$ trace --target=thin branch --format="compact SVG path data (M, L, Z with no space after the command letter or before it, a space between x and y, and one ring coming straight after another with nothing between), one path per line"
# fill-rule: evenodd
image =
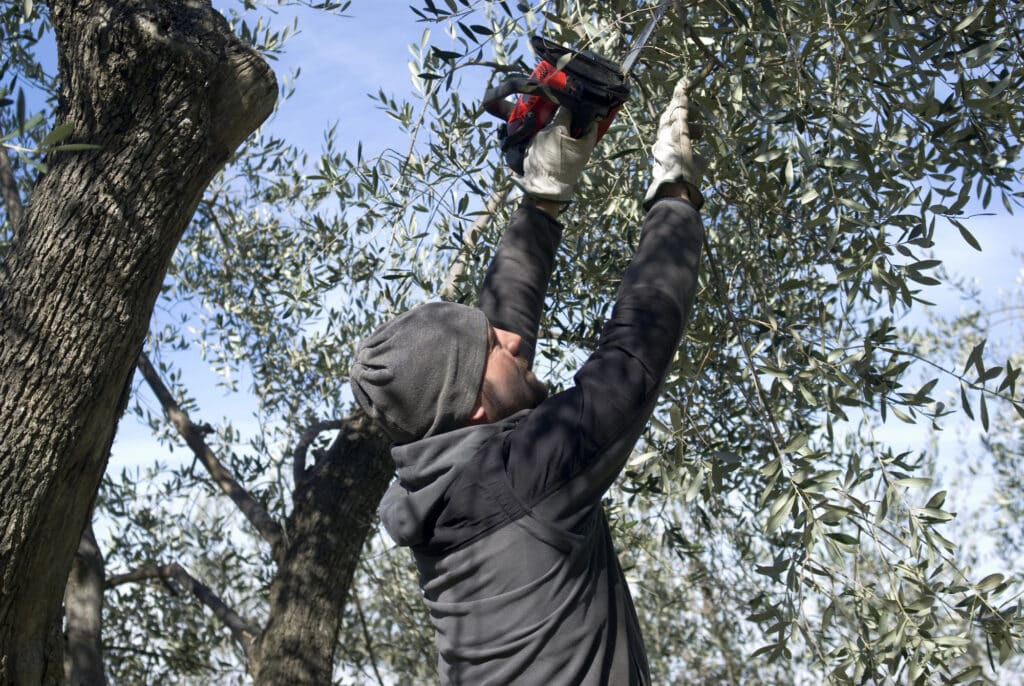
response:
M445 300L454 300L457 295L457 282L467 269L467 265L475 248L477 239L480 233L493 216L506 201L511 191L511 185L507 185L503 190L493 192L485 204L483 213L465 230L462 240L463 246L456 260L451 266L441 292L441 298Z
M493 72L500 73L520 74L524 71L523 66L519 63L505 64L492 61L470 60L455 67L452 71L464 67L481 66L490 68Z
M107 579L106 588L111 588L128 583L135 583L147 581L160 581L173 593L184 591L189 593L209 608L218 619L228 627L234 639L252 661L251 651L257 631L253 623L238 614L207 586L198 581L177 562L166 565L148 565L124 574L113 575Z
M702 52L709 61L714 63L715 66L724 69L728 70L728 65L712 52L703 41L701 41L689 19L688 11L684 3L679 0L677 0L675 4L682 20L684 28L687 34Z
M260 534L271 546L273 555L276 560L284 546L284 534L281 525L271 517L264 506L249 493L222 464L205 441L203 428L194 424L178 404L144 353L138 358L138 368L160 402L168 418L206 469L214 481L235 504Z
M359 619L370 662L379 685L384 686L384 682L378 669L376 657L371 636L366 621L365 617L358 594L353 594L358 617Z
M1001 392L992 390L979 380L972 381L968 375L959 373L954 369L950 369L923 356L915 351L896 348L889 346L880 345L875 348L893 355L910 357L932 367L941 372L952 377L970 389L1010 403L1017 404L1018 402L1012 394L1008 395Z
M762 420L766 418L768 422L769 437L782 466L785 471L789 472L789 462L782 448L782 433L779 424L766 399L764 390L761 386L749 343L745 336L733 310L723 277L714 255L710 241L704 246L712 274L712 279L724 312L731 325L743 352L751 377L758 402L764 414Z
M14 176L7 150L4 146L0 145L0 188L12 233L16 235L24 216L24 207L21 200L17 182Z
M318 435L326 431L342 429L351 418L337 420L328 420L316 423L304 430L293 451L293 466L294 484L296 488L306 481L308 474L306 467L306 457L309 447Z
M684 29L687 35L691 40L705 56L705 62L699 74L692 78L687 85L688 92L694 88L717 68L728 70L728 66L701 41L689 19L689 13L685 3L680 0L676 0L675 6L683 24Z

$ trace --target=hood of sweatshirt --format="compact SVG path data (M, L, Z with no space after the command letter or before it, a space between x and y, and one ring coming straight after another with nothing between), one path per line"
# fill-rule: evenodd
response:
M505 431L520 420L520 413L499 422L463 428L392 448L392 456L396 466L398 478L391 485L382 499L379 509L381 520L393 540L401 546L414 546L425 542L429 536L428 523L434 521L444 504L445 493L462 469L488 440Z

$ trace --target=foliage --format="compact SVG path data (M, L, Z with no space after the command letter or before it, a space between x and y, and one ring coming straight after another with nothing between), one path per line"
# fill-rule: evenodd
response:
M933 485L934 457L926 449L906 454L873 439L873 427L900 422L938 429L971 420L986 434L978 460L990 460L1000 479L1005 557L1018 548L1020 424L1019 349L993 350L983 315L930 325L931 334L901 326L929 308L930 295L956 279L930 254L946 220L957 228L965 249L982 249L967 215L996 205L1011 213L1021 204L1022 10L1018 3L708 1L671 9L637 71L635 95L608 132L565 219L567 230L539 351L539 367L555 386L564 385L595 341L637 234L656 117L678 77L692 78L691 96L706 124L703 151L710 161L705 219L709 235L697 309L656 416L608 504L658 683L993 682L1020 669L1019 579L1005 571L974 575L962 541L992 521L954 514L955 489ZM328 131L318 159L266 132L250 140L206 196L175 258L150 341L184 408L199 413L179 365L197 354L221 375L228 397L254 399L254 435L243 435L237 414L223 419L210 439L222 460L275 513L287 510L291 481L287 459L302 430L319 418L343 416L352 405L344 385L354 344L381 321L415 302L442 294L470 301L511 208L487 220L483 205L509 184L494 142L495 123L478 117L479 96L489 75L531 69L524 36L540 30L555 40L619 56L648 13L634 2L423 2L411 7L428 29L411 47L412 92L371 94L375 104L409 139L408 147L377 153ZM109 474L100 499L111 571L174 557L255 617L264 612L271 560L236 513L215 505L210 481L188 459L150 474ZM430 632L405 555L378 537L368 551L343 628L339 680L430 683L434 657ZM150 655L108 654L117 681L224 679L243 659L211 618L154 585L109 593L109 645L147 645ZM239 32L272 54L286 43L270 14L246 1L231 15ZM142 394L134 407L169 444L177 440ZM31 73L31 42L12 67ZM9 108L0 110L0 133L16 129ZM25 150L36 150L45 134L41 125Z

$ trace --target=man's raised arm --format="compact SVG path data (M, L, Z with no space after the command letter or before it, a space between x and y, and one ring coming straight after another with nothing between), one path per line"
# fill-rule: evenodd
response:
M539 325L546 293L562 234L562 225L549 214L527 199L515 211L487 271L479 297L479 306L494 327L510 331L522 337L519 354L532 365Z
M698 189L704 162L693 153L687 119L689 102L681 82L660 124L655 150L654 179L643 206L648 209L637 251L624 275L610 320L605 325L598 347L575 376L573 387L542 402L513 434L508 443L507 470L516 493L529 508L549 520L569 523L597 503L618 475L652 411L683 332L696 293L699 258L705 234L698 212L704 201Z
M532 365L543 304L562 234L562 224L555 219L559 211L570 199L577 180L596 143L595 126L581 139L572 139L568 133L569 111L560 110L552 120L531 142L524 164L525 176L518 181L526 193L526 198L514 214L489 267L479 297L479 306L494 327L510 331L522 337L519 355Z

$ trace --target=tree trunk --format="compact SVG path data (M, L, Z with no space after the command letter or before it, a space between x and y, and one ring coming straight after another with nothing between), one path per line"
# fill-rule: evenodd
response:
M105 581L104 560L95 538L92 525L88 524L83 534L69 576L64 598L66 631L65 675L69 686L104 686L106 682L103 668L101 640L103 597Z
M58 119L75 125L69 142L99 144L98 151L57 153L49 160L50 170L32 194L22 226L0 272L0 434L4 438L0 464L0 683L56 683L64 678L60 645L49 630L58 624L66 579L101 477L115 424L118 400L140 350L158 291L175 247L209 181L241 141L270 114L276 95L276 81L264 61L232 36L225 20L204 0L50 0L50 16L56 32L61 89Z
M363 413L357 413L342 430L326 455L295 490L293 510L286 528L288 539L287 548L271 587L269 619L256 650L257 659L251 668L256 684L274 685L278 684L309 685L331 683L335 649L337 644L340 621L363 546L372 526L377 506L392 476L394 468L387 442Z

